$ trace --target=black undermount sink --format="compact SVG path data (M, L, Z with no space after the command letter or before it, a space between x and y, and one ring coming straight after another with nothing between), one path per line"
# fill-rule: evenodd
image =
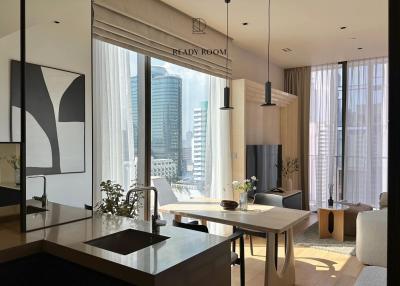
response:
M47 209L42 208L29 205L26 208L26 214L31 214L43 212L47 211Z
M159 235L131 229L126 230L122 231L109 235L89 241L85 242L86 244L110 251L124 255L126 255L147 247L156 244L165 240L169 238L169 237Z

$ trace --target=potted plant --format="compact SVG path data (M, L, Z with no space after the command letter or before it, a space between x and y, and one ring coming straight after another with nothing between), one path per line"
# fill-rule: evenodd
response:
M242 181L234 181L232 182L233 190L239 193L240 194L239 203L239 208L244 211L247 210L248 204L248 192L252 190L256 190L256 186L257 178L253 175L250 179L246 179Z
M298 158L292 158L288 157L287 159L282 162L282 165L277 165L278 168L280 168L282 176L285 178L286 182L286 190L288 191L292 191L293 189L293 185L292 176L293 174L298 172L300 168L299 166L299 162Z
M140 192L130 197L132 201L128 202L123 198L125 197L124 192L121 185L112 183L111 180L107 180L100 183L100 191L105 194L100 202L96 206L97 212L102 213L111 214L119 216L123 216L133 218L137 218L140 205Z
M20 185L20 170L21 166L20 157L16 155L12 155L14 156L6 157L5 159L6 161L14 171L15 173L15 181L16 185Z

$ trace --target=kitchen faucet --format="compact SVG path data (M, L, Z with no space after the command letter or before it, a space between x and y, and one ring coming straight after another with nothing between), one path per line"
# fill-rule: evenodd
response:
M35 196L34 195L33 199L41 202L42 203L42 207L45 208L47 205L47 190L46 192L47 184L47 180L45 175L35 175L33 176L29 176L26 178L42 178L44 183L43 184L43 193L41 197Z
M152 216L152 227L153 233L158 231L159 226L164 226L166 225L166 221L160 219L160 217L158 213L158 192L156 188L151 186L149 187L135 187L127 192L126 198L126 202L129 203L130 201L130 197L132 193L141 192L148 192L153 191L154 193L154 212Z

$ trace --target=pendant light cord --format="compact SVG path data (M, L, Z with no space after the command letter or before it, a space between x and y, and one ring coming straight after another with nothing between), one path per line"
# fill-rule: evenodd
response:
M268 83L270 80L270 35L271 17L271 13L270 15L271 9L271 0L267 0L268 10L268 36L267 53L267 69Z
M227 88L229 86L228 77L228 70L229 52L228 54L229 48L229 12L229 4L230 0L229 0L227 1L226 2L226 84Z

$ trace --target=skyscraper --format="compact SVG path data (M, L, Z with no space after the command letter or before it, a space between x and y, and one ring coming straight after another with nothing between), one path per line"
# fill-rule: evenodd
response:
M181 150L182 146L182 78L169 74L165 68L154 66L152 68L151 97L151 136L152 156L156 159L171 159L177 164L177 177L181 176L182 154ZM137 77L131 77L131 90L133 114L133 120L134 132L137 134L138 119L136 109L137 111Z
M193 128L194 128L193 133L193 180L199 185L203 185L205 181L206 161L206 143L207 121L207 116L208 102L204 100L199 108L195 108L193 116L194 123Z

